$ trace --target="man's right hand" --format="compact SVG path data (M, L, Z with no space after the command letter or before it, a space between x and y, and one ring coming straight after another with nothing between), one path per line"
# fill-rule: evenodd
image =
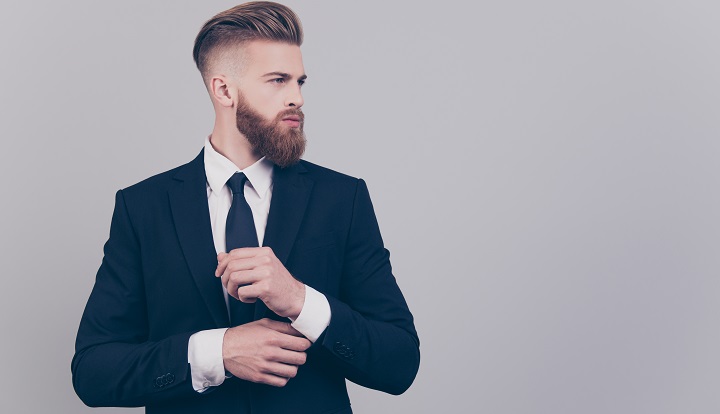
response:
M289 324L269 319L263 319L227 329L223 339L222 353L225 369L237 377L248 381L281 387L297 374L298 367L306 362L306 351L312 343Z

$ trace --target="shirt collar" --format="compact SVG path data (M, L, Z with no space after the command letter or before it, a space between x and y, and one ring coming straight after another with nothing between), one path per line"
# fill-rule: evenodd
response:
M204 153L204 159L207 182L214 193L219 193L226 184L227 180L236 172L243 172L246 176L251 185L255 190L260 198L264 198L272 183L273 171L273 163L264 157L261 158L256 162L243 170L239 169L233 162L215 150L210 141L210 136L205 138Z

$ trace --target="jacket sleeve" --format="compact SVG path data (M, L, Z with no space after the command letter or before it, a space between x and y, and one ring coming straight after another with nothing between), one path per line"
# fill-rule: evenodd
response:
M126 207L122 191L117 191L109 238L104 247L104 257L96 276L96 280L81 320L76 340L75 353L71 366L74 389L83 402L90 406L142 406L170 399L196 394L191 384L187 353L188 339L193 332L177 334L158 341L148 341L148 322L141 262L140 247Z
M350 228L347 238L340 293L338 298L327 295L332 314L329 326L318 341L322 347L331 353L336 367L350 380L360 385L394 394L401 394L412 384L419 367L419 340L414 325L412 315L392 273L388 251L384 247L366 184L363 180L358 180Z

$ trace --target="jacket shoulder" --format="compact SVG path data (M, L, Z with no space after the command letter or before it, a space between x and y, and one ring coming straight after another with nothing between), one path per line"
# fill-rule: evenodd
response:
M316 181L324 181L329 184L340 185L356 186L360 179L310 162L308 161L302 160L298 163L305 169L305 171L310 177Z
M180 166L157 174L122 189L122 191L126 196L145 197L151 194L155 194L168 188L173 181L173 178L177 172L183 166Z
M156 194L163 194L171 185L175 181L175 177L180 176L181 172L186 174L189 173L194 174L200 172L204 177L204 169L202 163L202 151L199 156L191 161L166 171L156 174L141 181L124 188L121 190L126 196L137 197L147 197Z

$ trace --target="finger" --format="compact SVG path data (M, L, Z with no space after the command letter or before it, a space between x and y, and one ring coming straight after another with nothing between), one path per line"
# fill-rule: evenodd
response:
M234 258L244 258L267 254L272 252L272 249L266 246L261 247L246 247L234 249L228 253Z
M262 273L254 269L250 270L246 270L233 272L227 272L221 276L222 283L223 283L227 290L231 283L237 287L252 284L260 281Z
M229 253L222 253L218 254L218 265L216 269L215 276L219 276L224 273L226 267L231 260L238 259L253 257L257 255L263 248L256 247L239 248L231 250Z
M222 281L223 285L229 294L233 297L241 301L243 296L248 299L252 299L254 300L245 303L253 303L257 297L262 299L262 295L267 293L267 283L262 283L263 277L260 276L265 274L256 269L250 270L235 272L222 276ZM240 291L239 289L245 289Z
M228 295L235 299L240 301L244 303L255 303L259 297L257 293L249 292L245 290L240 290L248 287L252 287L252 285L246 285L238 286L232 283L229 283L229 288L226 288ZM255 287L254 290L258 290Z
M272 362L268 364L266 369L266 373L277 376L290 379L290 378L294 378L297 374L298 367L293 365L286 364L277 362Z
M288 383L289 379L285 377L282 377L270 374L262 374L258 382L262 383L276 387L283 387Z
M228 293L235 298L238 299L238 294L237 290L242 287L256 284L261 281L266 273L260 269L254 269L250 270L246 270L234 272L225 272L221 277L221 282ZM262 289L254 289L260 291Z
M237 271L250 270L267 265L271 264L272 260L269 256L253 256L255 257L247 258L232 259L224 266L222 273L218 276L224 276ZM216 270L220 270L219 266Z
M273 273L273 269L269 266L260 265L259 263L247 262L243 261L243 263L237 263L233 262L226 268L224 273L221 276L222 279L230 279L234 281L239 285L252 284L267 278L271 277ZM259 262L264 262L264 260L260 260Z
M238 288L237 284L233 283L228 274L227 276L223 275L221 278L221 282L223 286L229 295L237 299L237 288Z
M300 337L303 337L302 333L301 333L291 326L291 324L289 323L277 321L265 318L265 319L260 320L264 326L268 328L284 334Z
M280 334L276 338L274 343L279 347L287 350L303 352L307 350L312 344L309 340L303 337L299 337L291 335L285 334Z
M247 285L241 285L236 289L235 294L239 300L245 303L254 303L261 293L262 289L256 285L251 284Z
M215 276L217 277L221 275L222 273L223 272L219 272L220 264L226 262L226 259L228 255L228 253L222 252L220 252L217 256L218 265L215 272Z
M234 249L230 252L221 257L218 254L218 265L216 269L215 275L219 276L224 273L228 264L235 260L253 258L255 257L264 258L261 262L266 264L271 262L275 257L274 253L270 247L265 246L263 247L250 247Z
M271 359L272 361L287 364L298 366L302 365L306 362L307 356L305 352L287 350L285 349L279 349L275 355Z
M243 277L237 276L234 278L228 276L222 276L222 283L226 290L229 295L238 300L240 300L238 293L238 289L246 284L242 282Z

